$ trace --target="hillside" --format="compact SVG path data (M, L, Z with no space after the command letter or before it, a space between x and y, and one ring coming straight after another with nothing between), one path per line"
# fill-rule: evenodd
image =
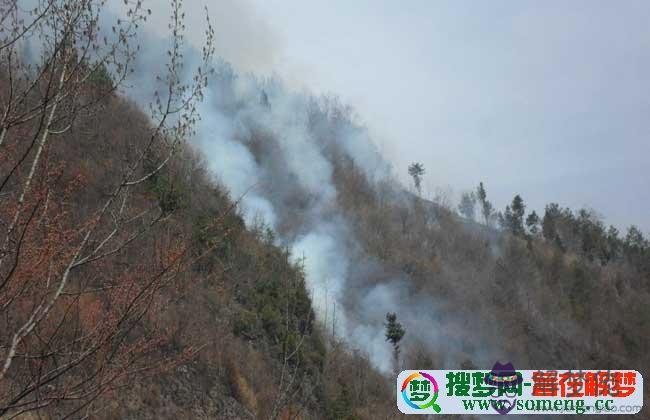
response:
M503 212L493 209L484 185L463 196L460 206L421 194L420 182L425 173L414 166L412 188L401 185L353 109L333 97L318 97L286 88L280 80L242 75L222 60L213 65L210 30L203 51L188 51L195 73L182 66L184 45L172 37L167 70L158 80L163 88L147 109L143 92L161 65L109 47L92 56L81 41L94 38L95 10L65 1L48 22L67 22L41 31L63 35L45 40L43 59L36 69L11 44L1 49L0 93L4 101L0 152L0 418L190 418L371 419L399 417L393 394L394 369L488 369L497 361L511 361L518 369L650 369L650 243L634 226L624 234L606 226L593 212L549 204L541 217L527 211L519 195ZM386 313L395 313L406 332L397 353L386 338ZM183 28L179 3L171 20L174 35ZM145 9L133 13L132 24L148 14ZM155 39L150 48L169 41Z
M105 363L114 364L103 356L87 360L71 372L53 381L51 403L35 412L57 418L78 409L97 418L247 418L268 416L286 418L306 410L335 418L358 407L390 404L390 387L362 358L343 350L343 345L329 339L316 324L301 265L290 262L288 249L273 245L273 232L260 226L246 226L223 188L212 182L198 154L183 145L166 167L130 193L128 211L133 217L132 225L122 233L128 243L100 264L91 264L70 278L71 299L62 304L69 312L58 314L49 322L62 323L67 334L39 326L65 349L65 336L90 334L111 316L111 307L124 298L121 293L105 294L102 288L119 284L123 276L136 276L128 287L137 287L181 249L187 252L182 263L173 266L179 271L163 282L143 311L144 316L128 326L126 353L132 352L131 344L147 345L133 360L129 359L101 392L103 396L87 407L76 402L77 394L58 396L59 388L82 385L88 368L107 376ZM70 210L56 226L56 232L47 232L45 238L34 237L29 246L37 246L49 236L75 230L75 221L83 219L120 181L117 166L146 144L151 126L135 105L120 97L111 96L101 101L101 119L79 117L73 130L59 137L47 151L47 164L37 176L46 177L48 168L58 168L56 183L47 185L54 201ZM16 363L3 383L3 412L12 404L21 403L21 391L34 378L26 373L27 365ZM16 272L31 277L45 263L30 253L20 257ZM4 154L1 168L5 175L18 157ZM374 391L363 398L351 391L362 383ZM131 241L132 234L148 224L147 233ZM38 217L49 217L49 213L37 207ZM42 346L32 342L25 345L35 350ZM90 401L94 389L84 389ZM351 379L348 374L352 367L358 373ZM17 147L25 140L16 137ZM41 352L54 346L50 342ZM142 379L133 384L134 376Z
M648 241L635 226L621 236L614 227L606 228L592 210L571 211L551 202L543 215L531 218L519 196L503 211L492 210L488 195L481 200L471 193L471 213L442 201L433 202L399 185L349 108L330 98L306 98L266 82L255 82L242 94L237 92L238 77L225 70L217 81L218 91L231 100L212 108L225 119L238 121L232 144L243 145L263 186L254 192L269 204L277 233L287 242L344 266L342 285L332 280L341 275L341 267L308 267L316 279L328 277L332 303L342 304L351 341L380 346L383 341L382 316L388 311L397 311L408 330L419 331L407 340L410 349L422 346L439 367L462 364L488 365L505 356L521 367L577 365L584 367L625 365L646 366L649 362L642 349L647 348L648 318L645 309L649 296ZM305 166L301 155L294 152L296 141L276 127L301 133L301 149L315 153ZM198 144L204 151L221 150L220 137L203 136ZM374 336L359 338L356 324L375 325ZM319 176L325 181L309 184L309 177ZM367 307L375 308L374 314L361 311ZM221 158L214 156L211 163L217 166ZM259 97L265 97L265 106L258 105ZM341 245L328 247L328 239ZM323 205L322 197L333 197Z

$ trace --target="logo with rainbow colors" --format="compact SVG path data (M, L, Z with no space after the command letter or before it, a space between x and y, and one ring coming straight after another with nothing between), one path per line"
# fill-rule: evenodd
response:
M405 379L401 387L401 391L402 397L406 404L414 409L420 410L424 410L429 408L433 409L436 413L440 413L441 407L436 403L439 393L439 387L434 377L424 372L419 371L411 374Z

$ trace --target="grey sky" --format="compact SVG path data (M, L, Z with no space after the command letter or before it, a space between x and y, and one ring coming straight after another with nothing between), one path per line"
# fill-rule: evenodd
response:
M518 192L529 205L540 210L549 200L574 208L585 206L597 209L607 222L621 226L636 224L650 231L650 172L648 168L650 138L650 1L488 1L272 0L220 0L210 5L220 43L218 51L240 68L263 73L275 72L296 87L305 86L316 92L334 92L356 107L389 161L403 179L409 162L421 161L427 169L426 186L432 195L437 187L452 187L457 194L483 180L494 203L501 209ZM199 11L200 0L194 0L188 6Z

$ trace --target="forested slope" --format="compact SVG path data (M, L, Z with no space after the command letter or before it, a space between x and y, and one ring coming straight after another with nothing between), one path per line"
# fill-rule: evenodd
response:
M127 360L116 361L104 355L92 355L71 372L50 381L43 398L53 400L35 412L58 417L81 407L83 413L102 418L180 418L323 417L337 418L360 407L383 405L392 408L389 386L362 357L353 355L322 333L315 320L301 265L289 261L289 251L273 244L273 232L260 226L245 226L228 194L210 179L200 156L189 147L181 145L174 158L161 170L130 192L127 211L134 216L122 233L128 242L99 264L90 264L72 275L69 296L60 303L62 310L51 320L58 330L39 325L39 337L50 337L47 348L68 348L71 337L87 337L106 323L122 300L129 297L124 287L142 290L149 275L168 268L167 260L183 253L183 260L173 264L174 274L159 284L128 327L109 326L125 333L124 353ZM56 168L56 183L47 184L52 206L66 207L46 210L37 207L36 218L58 217L56 228L27 239L14 276L34 276L41 267L45 242L55 241L53 260L58 254L61 241L73 241L62 234L69 231L73 238L79 228L74 222L87 219L87 213L110 194L110 187L120 182L121 164L146 145L151 128L146 116L126 99L114 96L102 99L99 114L76 120L74 129L56 139L47 150L47 163L36 175L36 183ZM19 396L35 377L27 361L16 361L3 384L3 404L22 401ZM109 377L107 365L119 370L99 393L98 383L85 377L87 370ZM9 173L9 164L17 160L17 155L3 154L2 173ZM86 393L93 403L85 407L76 400ZM45 348L41 349L44 364L50 359ZM41 345L27 343L26 348L37 350ZM17 147L24 143L24 139L16 138ZM88 85L89 95L97 87ZM67 359L61 354L58 364Z

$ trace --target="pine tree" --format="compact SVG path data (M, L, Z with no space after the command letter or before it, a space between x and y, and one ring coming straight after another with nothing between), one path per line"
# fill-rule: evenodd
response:
M615 260L619 257L621 248L621 241L619 238L619 231L611 224L608 230L606 238L607 242L607 251L606 262L613 260Z
M559 242L559 237L557 231L557 224L561 215L561 209L557 203L551 203L546 206L544 216L542 220L542 232L545 239L550 242L555 243Z
M534 236L538 234L539 232L539 227L540 219L536 212L532 211L528 216L526 219L526 225L530 234Z
M408 174L412 177L414 181L415 187L419 195L421 195L421 185L422 177L425 172L424 166L420 163L415 162L411 164L408 168Z
M524 223L525 205L520 195L516 195L513 199L511 206L512 212L511 225L511 229L512 233L516 236L522 236L525 232L524 227Z
M492 221L493 215L493 207L491 202L487 200L487 195L486 191L482 182L481 181L477 189L476 195L478 199L481 206L481 210L486 226L490 226Z
M390 313L390 312L386 314L386 322L384 325L386 330L385 335L387 341L391 342L393 347L394 369L393 367L395 373L398 373L399 365L399 354L400 352L399 343L405 334L405 330L401 324L402 323L397 322L397 318L396 313Z
M475 216L476 196L474 192L466 192L462 194L460 202L458 206L459 211L461 215L470 220L475 221Z

